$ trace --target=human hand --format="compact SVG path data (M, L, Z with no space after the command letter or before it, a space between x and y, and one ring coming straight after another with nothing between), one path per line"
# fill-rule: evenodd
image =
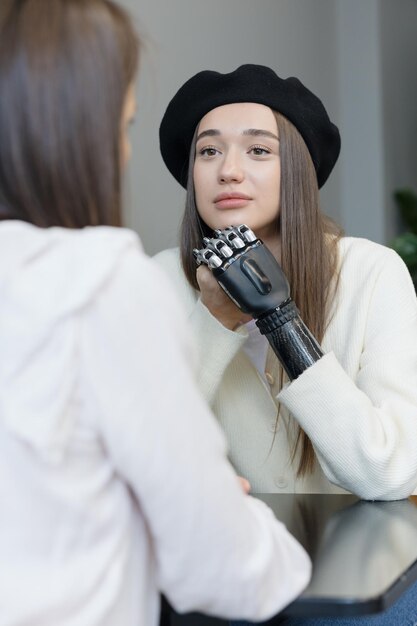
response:
M226 294L206 265L200 265L197 269L196 275L201 294L201 301L215 318L228 329L233 330L241 324L245 323L251 320L252 316L243 313Z
M240 476L238 476L241 486L245 494L247 494L250 492L251 488L251 486L248 480Z

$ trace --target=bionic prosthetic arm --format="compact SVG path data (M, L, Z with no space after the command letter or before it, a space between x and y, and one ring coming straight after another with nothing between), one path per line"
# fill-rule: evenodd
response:
M203 238L204 247L193 251L197 264L205 264L210 268L215 278L226 293L243 312L251 314L255 319L260 332L265 335L287 374L290 380L294 380L306 369L324 355L321 348L300 317L297 307L291 298L289 284L281 268L271 253L245 224L220 230L215 230L213 238Z

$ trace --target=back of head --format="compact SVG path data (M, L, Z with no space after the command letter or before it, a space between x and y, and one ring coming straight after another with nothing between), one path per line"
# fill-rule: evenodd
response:
M139 43L128 15L110 0L0 0L0 219L21 219L43 227L58 225L73 228L99 224L120 225L120 125L125 95L136 74Z

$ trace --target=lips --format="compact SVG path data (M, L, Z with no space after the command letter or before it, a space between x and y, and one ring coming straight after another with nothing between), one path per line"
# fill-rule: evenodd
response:
M215 197L214 202L216 208L221 209L241 208L247 205L252 199L252 198L245 194L236 192L229 193L222 193Z

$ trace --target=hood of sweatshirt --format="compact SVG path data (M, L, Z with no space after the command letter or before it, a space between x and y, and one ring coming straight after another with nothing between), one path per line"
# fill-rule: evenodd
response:
M78 321L84 308L90 305L114 274L123 253L132 247L141 247L136 234L126 229L107 227L92 227L76 230L55 227L42 229L20 221L0 221L0 425L39 450L49 461L60 461L73 426L75 412L71 406L77 374Z

